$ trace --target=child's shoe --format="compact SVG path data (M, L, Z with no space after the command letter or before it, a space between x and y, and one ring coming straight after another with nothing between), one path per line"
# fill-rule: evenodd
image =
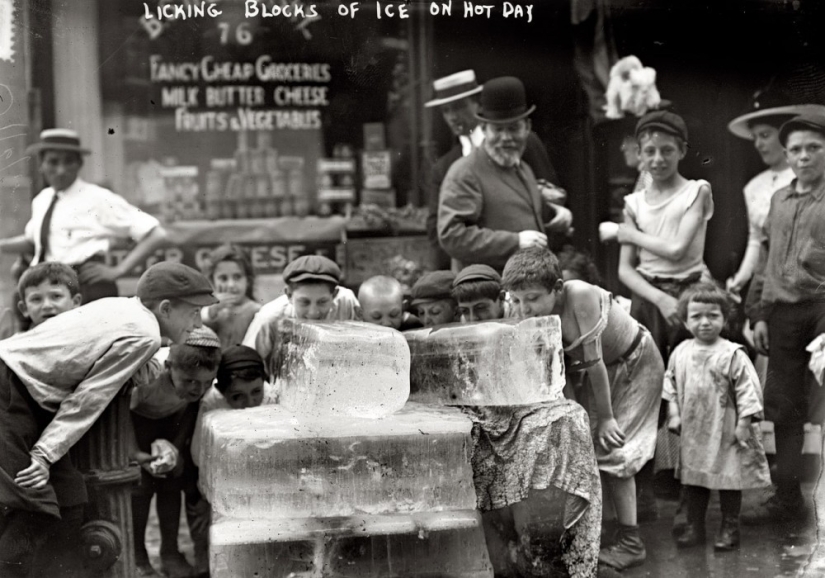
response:
M194 568L189 564L181 553L171 555L161 556L161 567L163 572L167 578L189 578L194 575Z
M739 521L738 517L733 517L723 516L722 522L719 533L716 538L714 545L714 550L725 551L733 550L739 547L740 539Z
M641 539L638 526L628 526L619 524L616 534L616 543L606 548L602 548L599 553L599 563L621 571L636 566L640 565L646 560L646 552L644 544Z
M704 544L706 540L704 524L688 523L680 535L676 537L675 541L677 546L681 548L691 547Z

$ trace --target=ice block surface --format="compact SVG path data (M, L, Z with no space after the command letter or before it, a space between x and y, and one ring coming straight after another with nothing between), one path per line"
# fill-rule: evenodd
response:
M360 513L377 514L475 508L476 500L470 461L472 422L458 410L410 403L394 415L380 419L354 418L306 418L274 404L250 409L214 411L206 414L203 425L200 474L205 493L216 515L237 518L279 518L348 516Z
M315 416L344 415L375 418L389 415L403 407L409 395L410 352L402 334L392 329L360 322L324 322L285 320L280 325L279 351L281 390L280 403L298 414Z
M557 315L523 320L500 320L422 329L404 332L411 350L411 400L431 404L462 405L519 405L552 400L561 397L565 381L560 321Z
M283 578L291 577L366 578L424 577L492 578L493 574L487 551L479 514L470 510L408 515L297 519L272 521L243 521L226 519L214 523L210 529L210 565L212 578L246 578L252 576Z

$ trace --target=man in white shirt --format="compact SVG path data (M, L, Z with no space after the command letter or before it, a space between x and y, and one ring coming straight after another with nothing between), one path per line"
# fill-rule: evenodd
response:
M23 235L0 241L0 251L10 253L33 254L32 265L45 261L56 261L72 266L78 273L84 303L107 296L117 296L117 287L115 281L143 262L166 238L166 232L156 219L126 202L123 198L106 189L85 181L78 176L83 163L83 156L91 151L81 147L80 138L76 132L64 129L47 129L40 134L40 141L28 148L27 153L36 153L42 174L49 185L32 200L32 215ZM105 263L113 239L129 239L136 243L132 250L118 263L112 266Z

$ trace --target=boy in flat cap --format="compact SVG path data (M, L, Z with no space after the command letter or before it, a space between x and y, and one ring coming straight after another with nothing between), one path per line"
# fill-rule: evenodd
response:
M413 286L411 290L411 300L410 304L423 325L427 327L454 322L456 318L456 304L451 294L452 284L456 275L450 271L440 270L424 274Z
M465 267L457 274L452 284L451 294L457 305L457 313L461 322L471 322L501 319L508 316L506 312L508 308L504 298L504 293L501 287L501 276L491 266L476 264Z
M316 255L306 255L298 258L288 264L283 273L285 284L284 295L263 306L253 319L243 340L243 345L254 348L262 356L273 375L278 374L270 364L270 359L277 336L278 320L286 318L317 320L360 320L361 316L358 300L353 292L345 287L340 286L341 270L335 262L325 257Z
M135 298L106 298L63 313L26 332L0 342L0 505L2 513L0 528L0 573L4 576L27 576L37 550L47 536L48 528L60 519L59 508L68 488L84 488L81 475L71 464L67 452L90 428L127 381L159 349L163 336L180 344L200 323L200 307L216 303L209 281L195 270L181 264L162 262L151 267L140 277Z
M768 357L768 368L764 396L766 420L774 422L776 445L775 495L753 516L743 516L744 520L778 521L797 518L806 512L799 477L804 423L810 418L813 423L823 422L821 392L818 387L810 388L814 378L808 370L809 356L806 346L816 337L825 332L825 216L825 114L802 114L784 123L778 135L795 178L790 184L774 193L765 225L760 270L754 279L748 299L748 312L753 328L756 351Z

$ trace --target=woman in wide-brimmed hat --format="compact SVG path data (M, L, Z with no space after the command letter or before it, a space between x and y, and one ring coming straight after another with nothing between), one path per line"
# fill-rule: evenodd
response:
M790 168L784 154L784 149L779 139L779 128L786 121L800 114L812 112L825 113L825 106L812 104L789 104L790 99L780 92L765 90L756 93L750 103L748 112L732 120L728 126L729 131L738 137L754 141L754 145L767 169L752 178L744 188L744 194L748 217L749 229L747 249L736 274L727 280L726 287L730 291L738 294L754 274L764 236L762 229L768 214L772 195L777 190L789 184L794 178L794 174Z

